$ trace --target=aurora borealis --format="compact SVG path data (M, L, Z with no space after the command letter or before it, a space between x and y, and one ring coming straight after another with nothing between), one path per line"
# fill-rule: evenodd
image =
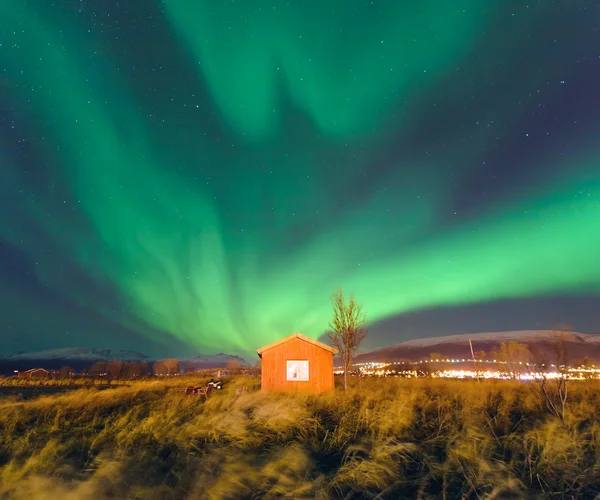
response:
M0 278L2 352L85 344L160 352L246 353L297 330L316 338L324 332L330 316L329 294L338 287L354 292L370 318L372 346L378 342L377 324L412 315L452 309L476 316L498 304L519 330L533 327L511 309L538 301L535 319L546 327L557 301L579 312L562 320L584 330L600 324L576 304L600 304L600 6L571 1L428 0L421 2L331 0L324 2L170 0L90 1L3 0L0 4L0 254L3 263ZM398 326L395 341L439 334L436 330L407 332ZM487 330L505 327L491 318ZM443 327L461 334L459 323Z

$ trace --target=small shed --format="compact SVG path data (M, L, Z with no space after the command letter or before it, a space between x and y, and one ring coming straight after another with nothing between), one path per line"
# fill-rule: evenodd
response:
M23 378L48 378L50 374L49 371L42 368L35 368L24 371L25 372L20 372L18 373L18 377Z
M263 391L302 392L320 393L334 390L333 356L338 352L332 347L298 333L294 334L256 350L262 360L261 381L261 387Z

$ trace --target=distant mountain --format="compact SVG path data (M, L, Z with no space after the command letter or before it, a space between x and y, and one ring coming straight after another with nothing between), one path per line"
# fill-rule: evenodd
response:
M489 352L493 347L497 347L503 342L515 341L527 345L530 350L534 349L543 354L549 354L557 335L566 345L569 361L575 361L587 356L600 361L600 336L570 332L555 332L544 330L528 330L526 331L496 332L456 335L412 340L388 347L361 354L355 358L355 362L365 362L370 361L381 362L401 360L409 360L413 361L428 358L431 353L438 353L445 357L454 358L470 358L471 354L469 340L471 340L474 351L484 351Z
M70 360L81 361L111 361L115 360L124 361L148 361L150 358L144 354L134 351L92 348L86 347L71 347L65 348L22 353L17 354L3 358L3 360L11 361L30 360L62 360L66 361Z
M77 370L88 369L94 362L115 361L131 361L152 363L157 359L135 351L93 348L87 347L71 347L66 348L20 353L0 358L0 373L11 373L15 370L24 370L37 367L42 367L48 369L58 369L64 366L70 366ZM235 362L242 368L251 367L242 357L222 353L212 355L200 355L190 358L179 358L180 370L197 370L217 368L224 368Z
M249 365L243 358L233 355L222 353L218 353L214 355L198 355L193 358L193 360L200 361L213 362L220 361L225 362L229 362L233 360L236 360L242 364Z
M179 359L181 370L196 370L216 368L224 368L236 363L242 368L249 368L250 364L243 358L233 355L223 353L219 353L214 355L198 355L192 358Z

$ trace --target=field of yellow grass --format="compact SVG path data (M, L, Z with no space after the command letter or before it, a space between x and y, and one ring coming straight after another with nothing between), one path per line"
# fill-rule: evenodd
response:
M347 395L341 391L320 396L263 394L258 377L236 377L227 383L222 391L214 391L208 400L182 394L185 385L198 385L206 380L178 377L173 379L142 381L101 391L94 387L23 401L13 397L0 398L0 498L54 500L121 498L175 499L314 498L573 498L592 499L600 496L600 386L597 382L572 384L564 420L549 413L532 385L509 382L492 382L386 379L354 379ZM236 396L235 389L247 386L249 392Z

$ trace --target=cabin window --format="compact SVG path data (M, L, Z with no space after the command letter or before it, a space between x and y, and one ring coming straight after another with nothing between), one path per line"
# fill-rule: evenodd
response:
M287 381L309 381L309 360L287 360Z

